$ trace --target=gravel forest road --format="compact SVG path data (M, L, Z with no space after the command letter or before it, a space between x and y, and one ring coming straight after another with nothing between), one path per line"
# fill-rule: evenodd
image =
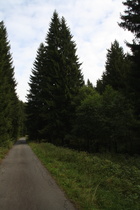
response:
M0 210L76 210L72 204L66 197L62 190L58 187L54 180L35 155L27 144L24 138L21 138L13 147L5 158L0 165Z

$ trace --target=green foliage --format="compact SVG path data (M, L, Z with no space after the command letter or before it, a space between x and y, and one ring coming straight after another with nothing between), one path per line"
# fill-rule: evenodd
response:
M78 209L86 209L91 210L95 209L114 210L114 209L118 210L131 210L133 209L138 210L140 207L139 199L140 195L139 185L140 181L140 156L135 156L131 157L127 155L96 154L92 155L88 154L85 152L77 152L73 150L57 147L51 144L45 143L37 144L31 143L30 146L50 172L51 172L58 184L64 189L68 196L75 204Z
M0 163L3 158L4 158L8 151L8 148L2 147L0 147ZM9 147L10 149L10 144Z
M8 41L7 40L7 32L3 22L4 21L0 22L0 144L1 146L5 146L9 145L9 142L14 141L17 139L18 133L18 99L17 97L15 87L16 89L16 82L14 76L14 69L12 63L12 58L10 52L10 46Z
M76 118L74 128L74 130L73 130L76 136L82 140L83 139L85 140L80 142L82 143L78 146L79 148L94 152L94 148L96 148L98 143L101 125L100 120L100 111L101 101L101 97L95 90L90 88L91 87L86 87L84 92L81 91L83 95L86 94L85 97L86 96L81 102L80 106L78 106L76 113ZM92 96L91 94L92 91Z
M102 80L98 80L97 83L97 90L101 93L104 91L106 86L109 85L115 90L121 91L122 92L126 94L128 90L126 89L128 88L127 85L128 75L130 67L130 62L128 59L127 55L124 54L123 49L123 48L119 46L119 43L115 40L113 44L111 44L111 48L108 51L107 55L107 59L105 69L106 67L104 74L103 72Z
M130 93L130 97L135 107L135 111L136 117L139 121L140 119L140 58L140 14L139 15L140 8L140 1L138 0L126 0L123 4L127 7L125 11L124 10L124 15L121 15L121 19L122 21L119 25L125 29L132 32L134 35L134 39L132 44L128 43L127 44L130 48L132 52L131 56L130 57L132 63L129 81Z
M26 122L28 135L29 135L31 139L35 139L34 138L38 139L40 136L39 130L42 129L41 113L42 111L43 105L45 101L45 99L43 99L44 95L45 94L47 99L48 97L48 96L43 90L43 85L46 84L49 78L47 79L46 80L46 76L47 73L44 61L45 59L45 48L43 43L41 43L39 49L38 48L36 59L34 63L34 67L32 71L32 75L30 77L30 84L29 82L30 87L30 91L28 95L27 96L28 102L26 108L27 117L27 121ZM45 88L44 89L48 87L46 85ZM45 79L46 81L46 83L45 84Z
M91 152L107 151L118 152L130 152L132 144L130 144L132 137L132 131L131 127L133 123L134 119L133 114L133 110L129 103L123 95L117 91L113 90L112 86L107 86L103 94L101 95L96 91L90 87L83 87L79 95L78 101L80 101L78 107L77 105L76 118L75 123L73 129L73 139L75 135L76 137L75 141L71 141L71 145L72 143L75 149L76 148L84 150Z
M19 128L19 136L25 136L27 131L26 128L26 110L25 112L26 108L26 104L24 102L20 101L19 102L19 114L18 112L19 118L18 116L19 120L18 124Z
M121 15L121 19L122 21L119 25L125 29L129 30L130 31L134 34L136 38L140 38L140 29L139 31L140 25L140 18L139 14L140 8L140 1L138 0L124 0L126 1L122 3L126 6L127 6L127 10L126 8L125 13L124 15Z
M129 17L137 16L139 6L139 2L130 0L123 4L127 5L129 11L125 12L126 16L121 16L123 21L120 25L126 28L129 26L128 30L132 29L137 37L132 46L129 44L132 50L132 55L125 54L122 48L116 40L111 44L111 48L107 52L107 59L102 79L97 81L97 88L93 87L92 83L88 80L86 86L84 84L77 55L76 54L76 45L72 38L72 36L64 18L59 18L57 12L54 12L50 25L48 33L45 40L45 44L41 44L37 52L36 58L30 79L30 90L28 95L27 112L27 125L30 138L51 142L52 143L90 152L99 152L132 153L130 154L139 153L138 149L140 145L139 141L140 131L139 109L140 105L139 66L139 33L137 29L138 20Z
M103 108L102 121L102 125L101 130L104 137L104 147L108 146L108 150L110 151L115 149L115 152L139 153L138 149L140 145L139 136L140 138L140 58L140 32L139 28L140 24L140 19L139 14L140 4L138 0L126 0L123 4L127 7L124 13L121 17L122 22L118 25L134 33L135 39L132 44L126 43L131 49L131 55L125 55L122 48L120 47L118 42L116 41L111 45L111 49L107 52L106 70L103 74L102 79L97 81L97 91L102 94L103 98L103 102L102 106ZM111 86L109 89L108 85ZM114 92L117 90L119 92Z
M80 68L80 64L77 57L76 52L76 45L72 39L72 36L64 18L60 20L57 13L55 11L52 18L50 24L49 31L46 37L45 44L40 46L37 55L31 77L30 78L30 91L28 95L27 112L27 122L30 139L35 137L39 139L44 138L51 142L64 144L64 138L67 133L71 128L71 122L73 114L75 110L75 106L73 102L73 98L78 94L79 89L83 84L83 79Z
M133 114L133 110L131 106L126 99L122 94L118 92L113 90L111 86L107 86L105 91L103 94L102 109L103 107L102 114L102 130L104 139L106 145L111 152L112 148L115 152L130 152L129 149L131 149L130 143L132 138L132 131L131 127L133 123L134 118Z

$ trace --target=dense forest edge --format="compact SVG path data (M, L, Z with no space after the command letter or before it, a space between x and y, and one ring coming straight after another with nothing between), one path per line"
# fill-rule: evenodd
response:
M54 11L44 43L40 44L36 55L31 74L29 84L30 89L27 95L27 102L25 103L19 100L16 91L16 82L14 76L14 70L6 28L3 21L0 22L0 147L8 147L16 141L19 136L28 135L28 139L38 142L48 142L57 145L91 153L103 153L107 152L116 153L139 154L140 142L140 54L140 16L139 18L140 2L137 0L128 0L123 3L126 7L124 14L121 14L121 20L119 25L126 30L131 31L134 35L134 40L126 45L131 49L131 53L124 53L124 51L116 39L107 51L105 70L101 78L97 82L95 88L89 80L85 83L82 73L79 59L76 53L76 44L64 17L60 18L57 12Z
M57 182L75 204L77 209L132 210L136 210L140 209L139 196L140 198L140 160L139 156L140 152L140 51L140 0L125 0L124 4L127 8L121 16L119 25L122 29L132 32L134 36L132 43L125 42L131 52L126 54L116 39L107 51L105 69L102 76L94 87L90 80L84 81L81 69L81 64L76 53L77 47L69 28L64 17L60 18L57 12L54 11L44 43L42 42L39 46L31 73L29 84L29 90L26 103L19 100L16 91L17 84L14 75L14 68L7 31L3 21L0 22L0 162L20 136L26 136L30 146L35 153L51 173Z
M140 33L139 29L140 24L139 13L140 4L139 1L126 1L124 4L127 8L123 15L121 15L121 22L119 26L130 31L134 34L133 44L127 43L127 45L131 50L131 54L125 54L122 48L116 39L107 52L107 59L105 65L105 70L100 80L98 80L95 88L89 80L86 85L83 77L79 60L76 51L76 44L64 17L60 18L56 10L53 14L46 37L45 42L40 44L33 66L29 84L30 89L27 98L27 129L30 140L35 140L39 142L49 142L56 145L67 147L79 150L83 150L91 153L100 152L126 153L131 154L139 153L140 141L139 142L140 132L140 69L140 44L139 39Z
M8 36L6 28L3 21L1 21L0 24L0 148L10 148L16 140L17 142L18 137L24 134L25 132L25 104L21 101L18 98L16 91L16 86L17 84L14 75L14 69L13 65L12 56L10 52L10 44L8 40ZM5 152L5 149L1 150Z

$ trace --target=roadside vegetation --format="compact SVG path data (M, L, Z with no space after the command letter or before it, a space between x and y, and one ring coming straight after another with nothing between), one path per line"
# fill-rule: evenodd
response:
M140 205L139 201L140 199L140 157L138 156L121 155L101 154L89 154L85 152L80 152L73 150L65 148L55 146L49 143L29 143L32 149L42 162L44 166L48 169L62 189L65 191L68 196L75 204L77 209L86 210L96 210L100 209L105 210L133 210L131 209L140 210Z
M4 147L0 147L0 163L1 161L5 156L9 150L9 149Z

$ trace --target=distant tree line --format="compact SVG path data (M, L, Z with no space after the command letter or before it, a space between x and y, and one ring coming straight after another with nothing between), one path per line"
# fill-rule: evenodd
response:
M19 101L19 100L16 93L16 82L14 76L14 70L11 53L10 52L10 45L8 41L7 32L3 21L1 21L0 24L0 147L2 146L6 147L15 142L19 136L19 135L23 135L25 128L24 126L25 116L23 109L23 102Z

